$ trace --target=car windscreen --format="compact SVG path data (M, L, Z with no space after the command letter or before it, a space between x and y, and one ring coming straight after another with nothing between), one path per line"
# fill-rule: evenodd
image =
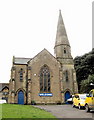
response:
M79 98L82 99L86 99L86 95L79 95Z

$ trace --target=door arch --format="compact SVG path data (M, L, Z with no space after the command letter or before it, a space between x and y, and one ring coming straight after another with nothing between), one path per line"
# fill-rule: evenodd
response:
M18 104L24 104L24 94L22 90L21 89L18 93Z
M71 96L69 91L66 91L65 94L65 103L68 104L67 99L71 98L69 97Z

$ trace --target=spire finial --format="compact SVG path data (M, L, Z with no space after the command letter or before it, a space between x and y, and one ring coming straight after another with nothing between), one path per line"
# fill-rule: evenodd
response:
M63 16L61 14L61 9L59 9L59 16Z
M61 11L61 9L59 9L59 15L58 22L58 26L60 24L64 24L63 21Z
M59 9L59 13L61 13L61 9Z

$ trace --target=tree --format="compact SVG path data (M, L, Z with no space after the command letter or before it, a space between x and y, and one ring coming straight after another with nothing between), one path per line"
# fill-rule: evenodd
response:
M74 64L76 72L77 79L79 92L83 90L79 90L82 89L81 86L83 84L87 81L86 80L88 81L89 77L88 79L89 75L93 75L94 73L94 47L91 52L87 53L82 56L78 56L74 58Z
M81 81L81 85L80 92L83 93L87 93L92 89L93 89L94 86L91 85L91 83L94 84L94 73L93 75L89 75L88 79L84 80Z

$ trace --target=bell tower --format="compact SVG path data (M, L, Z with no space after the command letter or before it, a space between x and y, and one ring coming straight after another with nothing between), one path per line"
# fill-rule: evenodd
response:
M56 59L61 63L60 74L61 88L62 98L62 102L66 102L67 98L70 97L71 94L74 94L78 92L78 87L76 79L76 72L75 72L73 59L71 55L71 49L69 41L67 35L65 27L62 16L61 11L60 9L59 14L59 15L57 27L56 39L55 44L54 51Z

